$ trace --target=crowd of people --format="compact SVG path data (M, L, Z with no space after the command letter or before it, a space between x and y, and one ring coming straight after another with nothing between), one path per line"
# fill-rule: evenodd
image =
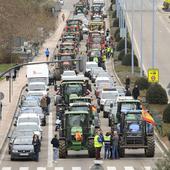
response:
M97 160L98 160L102 159L100 154L103 147L104 147L104 159L119 159L118 144L119 146L119 137L117 133L117 131L111 132L106 132L106 133L104 136L102 130L100 129L99 128L96 132L96 134L94 138L95 155L96 159Z

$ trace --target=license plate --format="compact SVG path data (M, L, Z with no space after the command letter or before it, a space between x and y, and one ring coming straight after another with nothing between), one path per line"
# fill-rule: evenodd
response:
M28 153L20 153L20 156L28 156Z

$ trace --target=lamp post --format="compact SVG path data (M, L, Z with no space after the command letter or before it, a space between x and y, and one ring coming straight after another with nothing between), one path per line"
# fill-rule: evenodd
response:
M141 21L140 26L141 26L140 31L140 77L144 76L143 75L143 39L142 41L143 35L143 0L141 0L141 14L140 18L141 16L140 21Z
M131 0L132 4L132 17L131 15L132 21L132 43L131 41L132 46L131 57L131 72L133 76L134 72L134 0Z
M155 30L156 32L155 28L156 30L155 25L155 19L156 9L155 8L156 4L156 0L153 0L152 9L152 68L156 67L155 66L155 59L156 55L155 48L156 50L155 45L156 45L155 38Z

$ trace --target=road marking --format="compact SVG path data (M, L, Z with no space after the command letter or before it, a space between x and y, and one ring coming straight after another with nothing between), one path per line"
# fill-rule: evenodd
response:
M55 170L64 170L64 168L62 167L55 167Z
M146 166L145 168L144 166L144 170L151 170L151 167Z
M48 117L48 165L46 166L51 167L53 167L53 161L52 156L53 152L52 149L51 140L53 136L53 129L52 125L53 127L52 120L52 113L50 113Z
M134 170L134 168L132 167L124 167L125 170Z
M3 167L2 170L11 170L11 167Z
M29 170L29 167L20 167L19 170Z
M72 170L81 170L81 167L72 167Z
M46 167L37 167L37 170L46 170Z
M107 170L116 170L116 167L107 167Z

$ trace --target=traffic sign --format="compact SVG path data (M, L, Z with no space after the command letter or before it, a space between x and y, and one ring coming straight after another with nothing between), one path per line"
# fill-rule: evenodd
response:
M0 92L0 99L1 101L4 97L4 93Z
M159 81L159 70L157 69L148 69L148 82L153 83L158 83Z

